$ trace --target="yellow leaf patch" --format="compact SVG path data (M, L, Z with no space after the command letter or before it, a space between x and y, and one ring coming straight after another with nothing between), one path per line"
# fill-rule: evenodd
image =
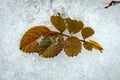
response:
M78 38L74 37L69 37L65 40L64 45L64 50L68 56L77 56L80 51L81 53L82 46L81 42Z
M69 18L66 19L67 26L65 27L67 27L69 32L74 34L78 32L82 29L84 25L82 21L73 20Z
M101 45L96 42L92 40L90 40L90 44L92 44L93 48L94 48L100 51L101 53L103 49L101 46Z
M53 16L55 15L51 16L51 22L55 27L55 28L61 32L64 32L66 28L65 20L61 17L59 13L57 14L59 15Z
M24 52L28 53L35 52L39 52L38 47L38 42L36 40L42 35L44 35L50 32L50 31L47 27L41 26L36 26L34 27L33 27L26 32L23 36L20 42L20 49Z
M93 35L94 34L94 30L93 29L89 27L86 27L82 29L81 33L83 38L85 39Z
M83 44L84 48L88 50L88 51L92 51L93 47L91 46L93 45L88 42L84 42Z

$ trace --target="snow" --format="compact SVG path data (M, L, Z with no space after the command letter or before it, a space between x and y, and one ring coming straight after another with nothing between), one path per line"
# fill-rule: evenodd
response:
M103 8L107 5L102 3L106 2L110 2L112 0L49 0L0 0L0 80L120 80L120 35L120 4L107 8L109 9L105 9ZM69 57L65 55L64 51L62 51L59 55L54 58L47 59L45 58L40 57L39 55L35 53L31 54L26 54L19 50L19 44L23 34L29 29L33 26L39 25L43 25L47 26L51 29L57 30L51 25L50 20L50 16L54 14L58 11L62 13L62 16L66 17L70 17L73 19L82 20L85 24L85 26L89 26L93 28L95 31L95 35L88 39L90 39L94 40L98 42L102 45L104 49L103 54L96 50L94 50L91 52L87 51L83 48L81 53L76 57ZM76 37L81 37L80 34L75 34L78 36Z

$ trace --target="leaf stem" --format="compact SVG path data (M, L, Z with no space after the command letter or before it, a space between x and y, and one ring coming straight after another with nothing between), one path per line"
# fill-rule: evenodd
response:
M81 40L80 41L85 42L87 41L83 40L79 39Z
M62 35L66 37L71 37L69 35L63 34ZM79 39L81 40L80 41L85 42L87 41L83 40Z
M69 35L63 34L62 35L66 37L71 37Z

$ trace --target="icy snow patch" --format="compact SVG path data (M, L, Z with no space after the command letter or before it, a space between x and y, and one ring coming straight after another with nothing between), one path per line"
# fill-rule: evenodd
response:
M107 5L101 3L108 2L112 1L110 0L0 0L0 80L120 80L120 45L119 47L120 41L120 4L111 7L107 9L103 8ZM56 30L50 22L50 16L54 14L59 11L64 17L70 17L73 19L81 20L84 22L85 26L89 26L93 28L95 31L95 35L89 38L98 42L102 45L104 49L103 54L96 50L94 50L91 52L87 51L83 48L81 53L76 57L67 57L63 50L57 57L48 59L40 57L38 54L26 54L19 50L19 46L20 40L25 32L33 26L39 25L43 25L46 26L52 30ZM77 37L82 38L80 33L75 35L77 35Z

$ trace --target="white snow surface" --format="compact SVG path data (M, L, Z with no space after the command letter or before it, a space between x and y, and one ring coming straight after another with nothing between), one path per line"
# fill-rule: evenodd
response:
M112 0L0 0L0 80L120 80L120 4L107 8L109 9L104 9L104 7L108 4L104 4L105 2L109 2ZM22 52L19 48L19 46L20 40L25 32L33 26L40 25L44 25L48 27L52 30L56 30L50 22L50 16L57 13L58 12L59 12L65 17L70 17L73 19L81 20L84 22L85 26L89 26L93 28L95 30L95 34L87 40L91 39L99 42L104 49L103 54L96 50L91 51L93 52L88 51L83 48L81 52L77 57L68 57L63 51L57 56L53 58L44 58L35 53L31 54L26 54ZM77 37L81 37L79 32L78 34L76 34Z

